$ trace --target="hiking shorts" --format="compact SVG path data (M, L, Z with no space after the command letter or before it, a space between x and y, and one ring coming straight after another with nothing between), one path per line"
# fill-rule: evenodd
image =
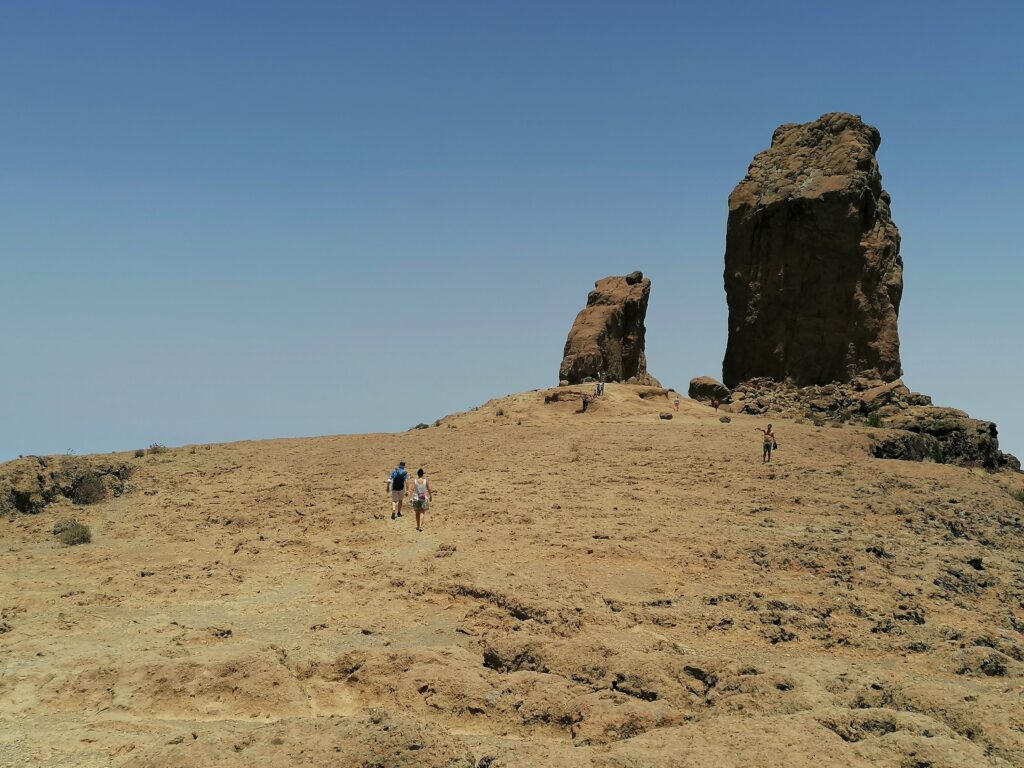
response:
M412 501L412 507L416 510L426 511L429 507L429 504L427 499L414 498Z
M391 498L392 502L396 503L400 502L404 499L405 491L403 490L391 490Z

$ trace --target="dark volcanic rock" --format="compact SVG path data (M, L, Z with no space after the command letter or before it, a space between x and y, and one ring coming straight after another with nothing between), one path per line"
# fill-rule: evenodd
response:
M611 276L598 281L588 296L587 305L577 316L566 341L559 376L559 380L578 385L588 378L597 379L602 373L606 380L660 386L646 371L645 342L645 319L652 282L638 271L625 276Z
M901 376L897 319L903 286L899 233L893 221L875 155L880 142L879 131L854 115L831 112L808 124L785 124L776 129L770 148L754 157L746 176L730 194L724 276L729 312L728 344L724 362L724 383L731 387L753 377L766 377L800 386L848 381L862 373L888 382Z
M970 418L966 413L957 409L931 406L919 406L908 408L886 418L884 425L935 438L941 446L941 457L944 463L975 464L991 469L1019 469L1019 463L1016 458L999 450L997 426L992 422Z
M922 461L941 457L941 447L939 441L931 435L915 433L901 430L894 432L882 439L875 442L872 446L872 455L877 458L892 459L912 461Z

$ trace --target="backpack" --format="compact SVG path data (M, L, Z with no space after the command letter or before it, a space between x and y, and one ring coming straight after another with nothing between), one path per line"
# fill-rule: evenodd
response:
M404 486L408 475L405 470L397 469L391 474L392 486L392 490L396 491L400 491L404 490Z

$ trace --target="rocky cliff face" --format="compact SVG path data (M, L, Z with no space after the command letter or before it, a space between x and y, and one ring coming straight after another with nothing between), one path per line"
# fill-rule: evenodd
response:
M890 197L883 189L875 155L880 143L879 131L854 115L831 112L807 124L785 124L776 129L770 148L758 154L730 196L725 261L725 283L729 312L728 344L723 366L723 381L730 387L753 377L766 377L800 386L848 381L860 374L892 381L901 375L897 319L903 284L899 233L890 216Z
M645 319L652 282L637 270L625 276L611 276L598 281L588 296L586 307L579 312L568 334L559 373L559 380L575 385L589 378L597 379L602 373L606 380L661 386L647 373L645 351Z

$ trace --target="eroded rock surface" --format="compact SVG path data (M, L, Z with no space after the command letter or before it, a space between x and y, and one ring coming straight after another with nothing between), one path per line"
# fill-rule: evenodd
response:
M723 379L729 387L757 376L802 386L847 381L862 373L890 382L901 375L897 319L903 286L899 233L890 215L890 196L883 190L876 154L880 141L879 131L852 114L830 113L806 124L785 124L776 129L770 148L755 156L746 175L730 195L725 262L725 285L729 309L729 332Z
M656 386L661 386L646 370L645 342L645 319L652 282L637 270L624 276L611 276L598 281L588 296L586 307L578 314L568 335L559 372L559 380L571 385L582 383L587 379L597 380L603 375L605 380Z

